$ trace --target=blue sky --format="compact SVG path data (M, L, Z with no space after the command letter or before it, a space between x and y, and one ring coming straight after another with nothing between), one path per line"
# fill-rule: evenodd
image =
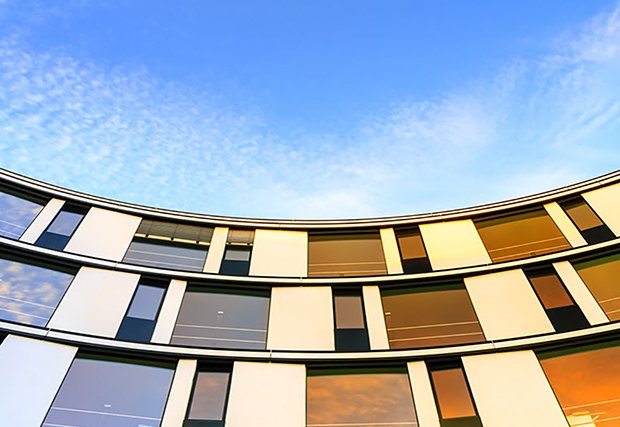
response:
M330 218L402 215L469 206L552 189L618 169L620 162L620 3L613 1L389 1L356 0L297 2L271 1L127 1L66 0L62 2L0 0L0 167L69 188L129 202L222 215L280 218Z

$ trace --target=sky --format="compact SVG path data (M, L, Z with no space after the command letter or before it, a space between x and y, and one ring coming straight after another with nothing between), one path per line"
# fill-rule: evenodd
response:
M62 1L0 0L0 167L67 188L117 200L184 211L241 217L310 219L376 217L432 212L504 200L557 188L620 169L620 2L598 0L498 1L427 0L252 1L66 0Z

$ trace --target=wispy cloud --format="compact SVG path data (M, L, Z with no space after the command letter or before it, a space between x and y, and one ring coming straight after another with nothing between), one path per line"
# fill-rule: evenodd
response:
M616 8L549 42L548 54L538 58L516 58L493 77L483 76L433 100L401 100L365 120L335 134L306 134L287 141L274 126L248 110L224 105L208 94L177 83L160 81L144 70L111 67L79 60L62 51L40 52L13 36L0 41L0 166L86 192L139 203L219 214L278 217L347 217L413 213L470 205L536 192L584 179L617 168L620 160L620 8Z

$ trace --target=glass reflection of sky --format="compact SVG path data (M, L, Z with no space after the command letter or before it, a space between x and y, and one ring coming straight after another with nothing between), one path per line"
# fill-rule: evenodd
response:
M0 259L0 319L38 326L45 326L50 318L73 278L70 274L9 260Z
M43 207L39 204L8 194L0 192L0 236L6 237L14 239L18 239L38 214Z
M380 373L376 374L330 375L309 376L307 380L307 427L328 427L346 425L392 427L390 426L410 427L418 425L414 409L412 396L407 374L403 373Z
M620 347L612 347L546 359L541 361L542 366L571 426L594 427L598 426L611 427L620 427Z

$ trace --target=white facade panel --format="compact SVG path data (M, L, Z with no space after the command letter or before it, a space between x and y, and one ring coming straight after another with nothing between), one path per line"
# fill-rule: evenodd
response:
M113 338L116 334L129 305L136 288L140 276L136 274L85 267L81 267L47 326L54 329L98 336Z
M79 225L66 247L64 251L93 257L116 261L121 261L125 254L141 221L140 217L107 210L99 208L92 207Z
M169 344L171 339L175 324L178 316L185 292L187 284L185 281L177 280L172 279L169 285L157 320L157 322L151 339L151 343Z
M388 274L402 274L403 270L401 260L400 253L395 233L393 228L387 228L383 229L380 229L380 233Z
M441 427L428 370L424 361L418 362L410 362L407 365L418 422L420 427Z
M529 350L522 351L462 357L463 363L469 384L484 427L568 427L568 424L539 363L534 353Z
M331 287L277 287L272 289L267 342L267 349L278 350L335 350L334 335L334 324L333 305Z
M616 236L620 236L620 183L615 184L588 192L582 194L583 197L603 221L612 231Z
M306 371L304 365L245 362L235 362L233 370L226 421L226 427L306 427Z
M306 277L308 268L308 233L304 231L293 231L256 229L253 245L249 275L254 276L287 277Z
M187 410L197 366L197 360L187 359L182 359L178 361L176 369L160 427L177 427L182 426Z
M45 342L38 340L8 335L0 346L0 425L5 426L37 426L41 425L70 366L77 351L77 347Z
M538 334L554 332L554 329L523 271L519 269L465 278L465 284L485 336L489 340L495 340L522 337Z
M34 220L18 240L24 242L34 244L40 236L47 228L54 219L64 205L65 201L60 199L52 198L39 213Z
M472 220L459 220L455 221L426 224L421 224L419 228L425 245L428 257L432 266L433 270L438 270L472 266L484 264L490 264L491 260Z
M370 350L385 350L389 349L389 343L386 326L380 291L378 286L363 286L362 288L365 313L370 345Z
M577 228L565 212L557 202L553 202L544 205L545 209L572 247L577 247L586 245L587 243Z
M219 274L219 272L222 260L224 255L228 232L229 228L225 227L216 227L214 230L209 247L203 270L203 272Z

